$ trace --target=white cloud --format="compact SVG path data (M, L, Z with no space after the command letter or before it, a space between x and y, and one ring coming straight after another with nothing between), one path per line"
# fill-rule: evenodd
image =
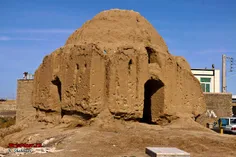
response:
M180 49L170 49L171 54L172 53L183 54L200 55L211 55L228 54L235 53L235 50L231 49L226 49L220 48L218 49L208 49L198 50Z
M4 30L0 32L2 33L67 33L69 34L74 32L76 30L74 29L59 29L53 28L55 29L20 29L8 30Z
M0 41L6 41L10 40L10 38L5 36L0 36Z
M20 41L18 40L31 41L36 41L45 40L47 39L35 38L13 38L5 36L0 36L0 41L10 41L14 40L18 41L16 40Z
M208 50L204 50L196 52L196 53L201 54L217 54L215 53L219 54L222 54L234 52L236 50L224 49L206 49Z

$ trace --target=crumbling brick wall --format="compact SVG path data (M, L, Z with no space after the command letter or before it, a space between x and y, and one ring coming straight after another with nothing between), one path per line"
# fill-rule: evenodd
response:
M207 107L207 110L212 111L216 114L217 117L221 117L232 116L232 94L228 93L204 93L206 103Z
M142 119L146 122L157 122L161 116L184 116L195 117L206 111L206 105L204 101L204 96L199 81L193 76L189 65L185 59L181 57L171 55L163 39L149 22L137 12L124 10L111 10L100 13L73 33L67 40L65 45L59 48L44 58L42 63L36 71L34 76L33 105L37 110L37 119L40 121L46 121L54 123L67 123L72 116L77 117L76 122L81 121L80 126L103 113L105 114L108 110L114 118L121 118L127 120L138 120Z
M32 106L32 98L33 84L33 80L25 80L21 79L17 81L17 92L16 109L16 123L20 122L22 120L28 116L35 114L35 110Z

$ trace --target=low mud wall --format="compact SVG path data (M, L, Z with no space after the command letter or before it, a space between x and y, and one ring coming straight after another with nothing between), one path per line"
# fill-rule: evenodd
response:
M209 117L223 117L232 116L232 94L230 93L204 93L204 95L207 107L207 113Z

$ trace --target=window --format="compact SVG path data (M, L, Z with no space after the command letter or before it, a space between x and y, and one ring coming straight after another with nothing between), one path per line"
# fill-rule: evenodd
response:
M157 57L154 49L153 49L149 47L145 47L146 50L148 55L148 63L157 63Z
M200 78L201 87L204 93L205 92L210 92L211 78L202 78L204 77Z
M219 118L219 123L220 125L220 120L221 120L222 124L222 127L226 127L224 126L229 125L229 119L221 118L223 119L220 119Z
M230 124L236 125L236 119L230 119Z
M199 81L204 82L211 82L211 78L201 78L201 80Z

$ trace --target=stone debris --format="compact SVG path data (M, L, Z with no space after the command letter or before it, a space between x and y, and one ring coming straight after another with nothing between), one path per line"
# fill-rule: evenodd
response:
M0 148L0 157L4 157L3 156L8 154L9 153L8 149L1 147Z
M146 154L147 154L151 157L190 157L190 153L188 153L177 148L165 147L147 147L146 150Z
M55 138L51 138L47 140L45 140L42 144L42 146L45 146L51 142L55 140Z

